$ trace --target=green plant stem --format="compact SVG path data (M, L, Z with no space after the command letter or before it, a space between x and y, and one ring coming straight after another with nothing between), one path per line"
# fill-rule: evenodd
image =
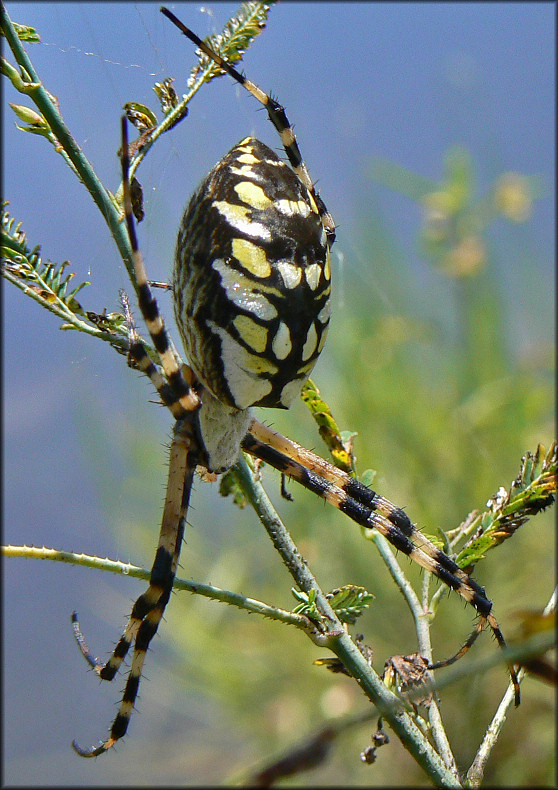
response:
M129 349L129 342L127 338L103 331L98 328L80 319L77 315L67 308L61 300L51 303L35 292L33 288L25 282L15 277L4 267L2 270L2 276L43 307L51 312L66 323L66 326L60 327L67 330L74 329L86 333L94 337L109 343L113 346L118 348L122 353L127 353Z
M139 165L157 139L164 133L169 130L182 120L187 115L187 106L193 97L203 85L218 74L219 70L211 59L203 68L200 60L199 69L195 81L188 93L183 95L180 102L166 115L159 125L151 131L141 148L133 159L130 165L130 180L132 179ZM256 21L267 3L258 3L253 9L252 16L245 19L246 26L250 26L250 20ZM218 47L217 52L227 58L227 53ZM228 40L225 43L225 50L232 41Z
M413 615L418 641L419 653L432 662L432 653L430 635L430 620L425 611L426 607L422 605L412 586L406 577L388 541L376 530L363 530L364 537L375 544L391 575L404 597ZM433 697L428 713L433 738L435 742L439 753L447 767L457 775L457 768L437 703ZM428 598L427 594L430 574L425 572L423 601L427 604ZM427 672L427 677L433 681L431 674Z
M443 676L437 678L431 690L438 691L458 681L468 677L478 677L483 676L494 667L503 665L516 664L541 655L556 646L556 633L554 629L551 631L547 631L535 634L520 642L511 644L504 649L479 658L472 658L468 661L455 665L445 672ZM424 696L425 689L421 686L420 697ZM409 698L413 700L413 694L409 692ZM509 688L513 688L510 683Z
M132 577L148 581L150 577L150 571L132 564L106 558L101 558L80 553L67 552L43 547L13 546L1 546L2 556L53 561L67 563ZM269 605L246 596L206 584L179 578L175 578L174 589L198 594L210 599L222 602L253 613L300 628L306 631L313 630L307 618L289 611Z
M515 693L511 684L507 689L501 702L487 730L473 762L467 773L466 787L480 787L484 774L485 766L496 743L510 709L514 705ZM543 615L548 615L556 611L558 589L555 589L547 605L543 611ZM521 682L526 674L524 668L518 672L518 681Z
M414 722L405 703L387 688L346 632L274 509L261 485L242 458L236 466L237 477L297 585L306 593L313 592L323 617L321 633L307 618L225 590L177 578L175 587L193 592L302 628L316 644L324 644L335 653L398 736L414 758L436 785L447 787L462 787L435 704L431 709L431 723L438 754ZM54 98L43 86L16 33L3 4L0 11L0 25L21 70L21 76L11 67L3 70L17 90L33 101L49 127L48 139L88 190L106 222L128 272L129 277L137 292L128 235L117 198L102 185L93 168L65 125ZM80 554L28 547L6 547L2 553L11 556L23 556L78 564L144 579L149 579L149 571L135 566ZM425 611L404 575L386 541L379 535L373 538L408 603L415 620L421 654L431 656L429 625ZM469 786L478 786L482 778L485 763L502 727L513 696L507 692L468 774ZM186 105L207 77L203 72L190 91L153 132L132 163L131 176L157 138L185 114ZM63 317L75 327L125 348L126 340L118 341L72 317ZM461 674L471 674L470 664L463 672L445 676L443 685ZM502 653L491 661L495 664L510 657Z
M208 67L197 80L194 85L188 93L184 95L179 103L161 122L157 127L151 131L141 148L131 161L129 175L131 181L141 163L153 145L160 136L175 125L187 115L187 106L193 97L199 90L205 81L206 75L210 70Z
M239 483L296 583L305 593L314 590L318 607L328 622L329 641L327 645L338 657L397 735L407 750L436 785L446 787L461 787L457 773L448 768L410 716L403 702L387 688L381 679L367 661L337 618L328 601L310 571L286 528L281 521L260 482L255 477L245 459L241 457L234 468Z
M92 166L68 129L50 94L43 86L13 27L11 20L3 4L0 7L0 25L3 33L18 64L26 74L27 86L25 92L33 101L45 119L61 147L66 153L79 178L89 192L100 211L114 239L131 281L137 293L137 286L133 272L132 254L125 224L113 197L100 182Z

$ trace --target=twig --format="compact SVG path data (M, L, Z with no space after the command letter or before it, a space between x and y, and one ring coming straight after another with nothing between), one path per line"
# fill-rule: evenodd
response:
M250 612L300 628L306 631L313 630L307 618L301 615L276 607L237 593L210 585L176 577L173 586L175 590L186 591L201 595L207 598L225 603ZM44 547L14 546L1 546L1 552L3 556L16 557L61 562L132 577L148 581L150 577L150 570L131 564L107 558L102 558L85 554L61 551Z
M467 774L467 787L479 787L482 781L487 761L496 743L506 719L508 713L514 702L514 689L510 684L488 728L480 745L474 760ZM548 603L543 611L544 616L556 611L558 589L555 589ZM521 682L526 673L522 668L518 673L518 681Z
M462 787L456 772L447 767L412 718L402 700L390 691L367 661L340 623L297 548L288 531L279 518L260 482L256 480L245 459L241 458L234 468L239 482L291 574L300 588L306 592L314 589L319 609L328 621L329 647L342 662L352 677L356 679L361 688L382 715L417 762L436 785L447 787Z

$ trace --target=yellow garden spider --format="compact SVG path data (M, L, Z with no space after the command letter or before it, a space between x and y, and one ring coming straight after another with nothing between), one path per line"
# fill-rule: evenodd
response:
M133 656L122 699L108 738L89 750L73 744L79 755L90 758L108 751L126 732L139 688L146 652L156 632L171 594L183 537L192 483L197 465L218 473L231 468L242 448L328 501L360 525L378 530L397 548L457 592L479 612L478 624L459 652L449 660L430 665L432 669L452 663L467 651L487 623L502 648L506 644L484 590L414 526L404 511L331 464L255 420L249 408L256 405L287 409L299 394L322 350L328 326L331 285L329 254L335 238L335 223L313 184L283 107L233 68L163 7L162 12L209 58L247 90L264 106L279 135L291 167L279 159L268 147L251 136L243 139L213 168L192 197L182 219L177 241L173 281L175 315L189 363L184 365L167 334L138 248L129 183L129 150L126 118L122 123L122 164L124 212L131 246L140 309L161 364L155 365L137 334L125 302L129 332L129 358L132 365L148 376L175 420L170 451L168 482L159 540L148 588L136 601L124 631L106 664L99 661L87 648L75 612L72 619L76 639L85 658L103 680L112 680L133 644ZM514 668L510 668L518 704L519 690Z

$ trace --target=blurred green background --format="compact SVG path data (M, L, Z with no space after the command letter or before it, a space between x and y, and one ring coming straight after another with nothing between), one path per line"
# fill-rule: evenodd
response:
M334 256L335 309L326 349L313 376L342 429L354 430L358 470L376 469L375 487L429 532L453 528L517 475L522 454L554 438L554 80L553 6L541 4L283 4L272 10L268 27L245 58L248 75L284 101L315 179L340 228ZM325 654L293 629L183 593L174 597L147 665L139 707L125 744L99 761L78 761L68 746L74 736L84 745L105 735L122 683L98 686L73 647L68 614L77 607L92 651L105 656L143 584L77 568L19 560L5 563L5 677L4 780L9 784L213 784L226 781L314 731L331 717L366 709L366 700L352 681L311 665ZM163 495L168 417L148 402L153 393L106 347L56 331L56 322L8 288L5 292L5 541L96 553L151 566ZM117 181L116 147L119 106L132 99L148 101L153 80L190 66L194 54L165 29L154 4L94 6L9 4L13 19L37 25L46 43L30 52L48 87L60 97L65 118L111 188ZM29 235L55 261L70 257L79 277L94 281L82 295L86 307L113 309L124 275L101 223L43 142L13 133L13 118L7 114L5 191ZM166 279L181 207L199 178L238 138L253 131L275 146L274 134L252 104L221 79L196 99L187 120L147 161L140 175L147 197L147 217L139 232L151 277ZM280 499L278 475L266 468L262 474L268 490L323 589L356 582L377 596L356 627L373 647L377 670L390 655L417 649L411 618L374 549L347 519L292 483L293 504ZM211 485L196 481L180 574L292 609L291 581L250 509L239 511ZM551 594L554 576L554 513L539 516L480 564L474 577L486 587L506 637L513 636L519 610L543 608ZM521 707L511 714L485 776L488 785L549 785L554 779L554 691L528 678ZM375 721L343 734L324 765L290 784L393 786L423 783L423 777L394 737L370 767L358 759L376 726ZM442 711L458 763L466 769L507 684L506 669L501 667L443 690ZM451 655L471 630L474 612L453 594L441 604L433 632L435 657ZM299 402L290 411L259 415L296 440L325 454L306 408ZM220 28L235 6L217 5L209 21L191 4L176 4L173 10L202 35ZM487 632L474 647L476 655L497 650ZM422 572L402 558L403 567L420 590Z

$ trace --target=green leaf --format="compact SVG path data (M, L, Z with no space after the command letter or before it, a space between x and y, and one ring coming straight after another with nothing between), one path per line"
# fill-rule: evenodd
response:
M26 123L27 123L34 127L38 127L49 128L47 123L43 116L38 113L34 110L26 106L9 103L10 106L19 119Z
M39 87L40 83L36 82L34 83L29 81L27 74L25 77L4 58L0 58L0 73L9 78L16 90L21 93L26 94Z
M341 621L352 625L356 620L368 607L375 596L362 587L354 585L346 585L330 592L326 596L331 606ZM315 601L315 591L311 590L309 594L297 590L292 587L291 592L300 603L293 609L294 613L303 614L312 619L322 619Z
M371 487L375 478L377 473L376 470L370 469L366 469L360 477L360 482L367 487Z
M293 595L300 603L293 609L293 613L302 614L310 619L321 622L322 616L316 604L316 592L313 588L308 594L297 590L294 588L290 588Z
M21 223L16 223L6 210L8 202L2 204L0 217L1 225L1 252L2 274L46 305L62 304L73 314L85 315L83 309L75 297L77 293L90 282L83 282L69 292L68 287L74 277L73 273L64 274L70 262L66 261L59 265L41 260L40 245L31 250L28 246L26 236L21 227Z
M132 101L125 104L123 108L129 121L141 132L149 131L157 125L157 119L154 113L146 105Z
M26 42L31 43L40 43L41 39L35 28L27 25L24 25L13 22L13 26L19 39Z
M355 458L353 452L353 438L358 434L350 431L341 432L334 418L328 405L322 398L319 390L312 380L308 379L302 388L301 395L302 400L306 404L318 426L319 433L329 450L336 466L348 473L355 475Z
M214 51L233 65L239 61L246 50L265 27L271 2L244 2L241 6L237 14L227 22L221 34L207 37L204 40ZM213 60L202 54L198 64L192 69L189 81L190 85L196 80L201 72L205 72L203 78L206 83L225 73Z
M233 496L233 504L242 509L247 506L247 498L233 470L230 470L221 476L219 483L219 494L223 497Z
M157 96L161 104L161 108L165 116L176 107L178 103L178 98L175 90L173 86L174 78L169 77L162 82L158 82L152 87Z
M369 606L375 596L367 591L364 587L353 585L347 585L336 589L326 595L333 609L341 621L353 625L356 621Z
M487 509L471 521L468 528L473 534L472 538L463 548L457 558L458 565L463 568L469 568L484 557L485 553L508 539L530 518L553 504L557 486L558 457L557 444L555 440L547 452L543 446L539 444L534 454L529 452L523 457L519 474L512 482L509 490L501 486L496 493L487 503Z

